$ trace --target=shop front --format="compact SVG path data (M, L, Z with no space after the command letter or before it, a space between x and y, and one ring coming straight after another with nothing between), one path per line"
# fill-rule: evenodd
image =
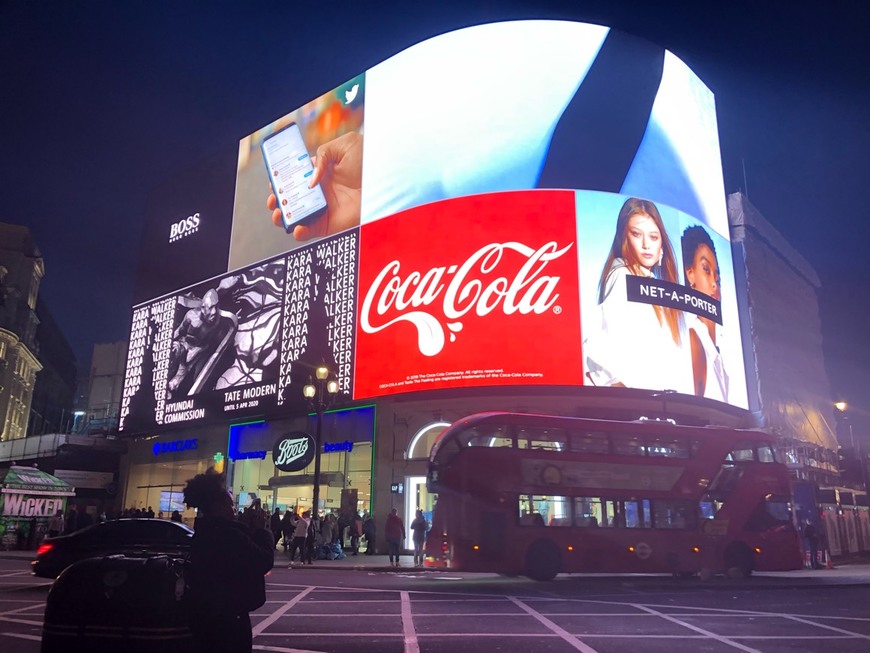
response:
M316 416L307 417L302 428L295 428L293 423L285 421L260 421L230 426L228 446L230 465L228 480L234 492L238 509L245 508L257 498L270 513L276 508L300 513L313 507L315 442L311 439L311 451L298 434L316 434ZM371 511L375 407L369 406L328 412L323 415L322 432L319 507L320 515L357 512L361 514ZM301 468L284 472L280 459L282 450L290 457L309 453L310 457Z
M34 549L47 533L50 519L58 511L65 512L67 498L75 495L75 488L57 477L33 467L12 466L0 471L0 547L5 550L16 549Z
M183 504L183 489L187 480L211 467L227 474L228 485L232 492L237 510L244 510L258 498L263 508L271 512L276 508L300 513L312 508L314 481L313 454L310 464L294 472L283 472L275 466L274 450L287 434L297 432L316 433L316 415L287 420L255 421L199 429L139 439L131 443L123 504L126 509L153 510L156 516L169 519L174 510L178 510L186 524L193 525L196 513ZM323 416L319 504L320 514L351 512L365 513L371 510L375 411L374 406L326 412Z
M183 504L183 489L187 480L211 467L222 470L226 459L226 429L215 427L137 439L130 444L123 501L123 514L130 514L137 510L144 514L150 509L159 517L169 519L176 510L182 515L183 522L192 527L196 512Z

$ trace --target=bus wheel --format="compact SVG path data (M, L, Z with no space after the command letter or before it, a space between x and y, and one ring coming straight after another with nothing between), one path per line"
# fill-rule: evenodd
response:
M561 568L561 561L559 552L555 545L551 542L542 540L534 543L529 549L527 553L525 575L534 580L541 581L548 581L553 579L559 572Z
M747 545L741 542L733 542L725 549L724 559L726 572L729 577L746 578L750 577L754 569L754 563L751 551Z

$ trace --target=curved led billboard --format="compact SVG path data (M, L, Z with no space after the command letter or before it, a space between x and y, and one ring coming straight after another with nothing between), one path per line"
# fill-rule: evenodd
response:
M421 42L247 136L240 142L226 272L135 306L122 409L122 430L143 430L163 425L304 410L301 388L318 362L337 370L342 395L356 400L418 390L503 385L618 386L685 392L745 407L747 398L713 97L700 80L675 56L642 40L598 26L556 21L519 21L468 28ZM221 252L203 243L202 260L213 270ZM164 274L174 266L172 256L155 251L146 254L166 262Z

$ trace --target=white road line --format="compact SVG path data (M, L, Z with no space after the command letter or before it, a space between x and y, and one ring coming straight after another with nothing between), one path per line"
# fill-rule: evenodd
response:
M282 646L262 646L259 644L254 644L253 649L256 651L274 651L277 653L322 653L319 651L312 651L306 648L305 649L299 648L285 648Z
M409 591L400 591L401 605L401 614L403 631L404 647L405 653L419 653L420 650L414 625Z
M310 638L319 638L340 639L344 638L359 639L368 639L374 636L381 638L400 638L404 635L400 633L386 633L366 631L367 632L322 632L306 631L302 633L296 631L278 632L270 631L261 635L260 638L277 637Z
M509 596L504 598L506 598L523 610L576 649L585 653L598 653L595 649L589 646L548 618L533 609L520 600L514 597Z
M709 637L709 638L749 653L762 653L761 651L744 645L725 637L680 620L668 614L657 611L642 605L636 605L639 609L644 610L656 616Z
M870 640L870 635L858 633L834 626L816 622L813 620L799 617L795 615L782 615L783 617L801 623L811 625L816 627L851 636Z
M286 612L297 604L309 594L316 589L315 586L309 586L292 599L283 604L283 606L274 612L259 623L252 630L253 637L255 638L267 628L280 618Z
M253 644L253 650L281 653L321 653L321 652L304 649L290 648L269 646Z
M42 640L41 636L31 635L19 633L12 633L6 632L4 633L0 633L0 635L10 637L18 638L38 642Z

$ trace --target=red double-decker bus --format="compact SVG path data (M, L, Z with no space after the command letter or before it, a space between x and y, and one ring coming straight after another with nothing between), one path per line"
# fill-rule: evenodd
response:
M426 566L470 571L493 572L549 580L559 573L594 572L671 573L682 575L725 573L749 575L755 570L775 571L802 568L798 537L792 518L788 469L775 458L772 437L757 431L675 425L667 420L624 422L514 413L481 413L457 421L440 435L430 453L428 489L438 495L426 544Z

